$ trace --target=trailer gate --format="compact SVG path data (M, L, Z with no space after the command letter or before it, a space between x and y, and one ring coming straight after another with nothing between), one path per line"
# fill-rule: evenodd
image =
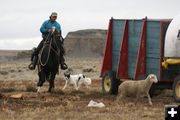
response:
M170 20L163 20L165 19L160 20L140 19L141 20L127 19L115 19L111 18L109 22L108 32L107 37L104 54L104 57L101 72L101 76L103 76L104 72L109 70L117 72L116 73L116 78L121 79L127 79L131 78L134 79L138 79L146 76L149 74L155 74L159 80L160 82L162 79L162 67L161 62L163 61L164 41L166 31L168 26L170 22Z

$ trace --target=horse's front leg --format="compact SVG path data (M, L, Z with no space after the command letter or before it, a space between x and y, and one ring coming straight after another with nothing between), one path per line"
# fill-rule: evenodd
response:
M41 87L42 87L44 82L45 82L45 74L43 70L38 73L39 79L38 83L37 84L37 91L39 94Z
M48 92L51 92L53 87L54 90L54 81L56 74L56 72L53 73L52 72L50 78L49 83L49 87Z
M65 84L63 88L61 89L64 90L67 86L68 82L69 81L65 80Z

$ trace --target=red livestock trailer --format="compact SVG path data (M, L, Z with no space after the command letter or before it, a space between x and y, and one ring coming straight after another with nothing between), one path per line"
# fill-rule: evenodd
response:
M174 90L174 96L177 101L180 101L180 92L176 92L180 89L180 84L173 81L178 81L180 78L179 74L180 72L180 68L179 64L175 64L169 65L168 69L166 69L161 65L164 60L164 48L166 32L169 25L172 19L146 19L148 18L140 19L116 19L110 18L109 24L107 38L105 46L103 62L101 70L102 84L102 93L117 94L118 90L118 86L120 85L121 81L125 79L129 79L133 80L142 79L146 78L148 74L155 74L158 79L158 84L153 85L150 91L152 93L157 89L172 88L173 82L174 84L173 92Z

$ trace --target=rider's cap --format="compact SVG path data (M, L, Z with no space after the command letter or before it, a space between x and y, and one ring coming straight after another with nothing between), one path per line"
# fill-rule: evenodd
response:
M57 18L57 13L55 12L53 12L52 11L51 16L56 16Z

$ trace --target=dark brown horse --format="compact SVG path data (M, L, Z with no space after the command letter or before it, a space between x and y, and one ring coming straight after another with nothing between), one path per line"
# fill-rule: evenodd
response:
M42 87L44 82L47 80L49 83L49 87L48 92L51 92L52 88L54 88L54 81L57 71L58 73L59 65L59 58L60 60L59 56L60 50L59 44L60 46L61 42L59 38L60 37L53 34L52 34L50 35L49 35L44 43L44 45L41 51L40 52L39 56L38 69L39 73L38 71L39 80L38 85L37 83L38 88L37 92L40 92L40 88Z

